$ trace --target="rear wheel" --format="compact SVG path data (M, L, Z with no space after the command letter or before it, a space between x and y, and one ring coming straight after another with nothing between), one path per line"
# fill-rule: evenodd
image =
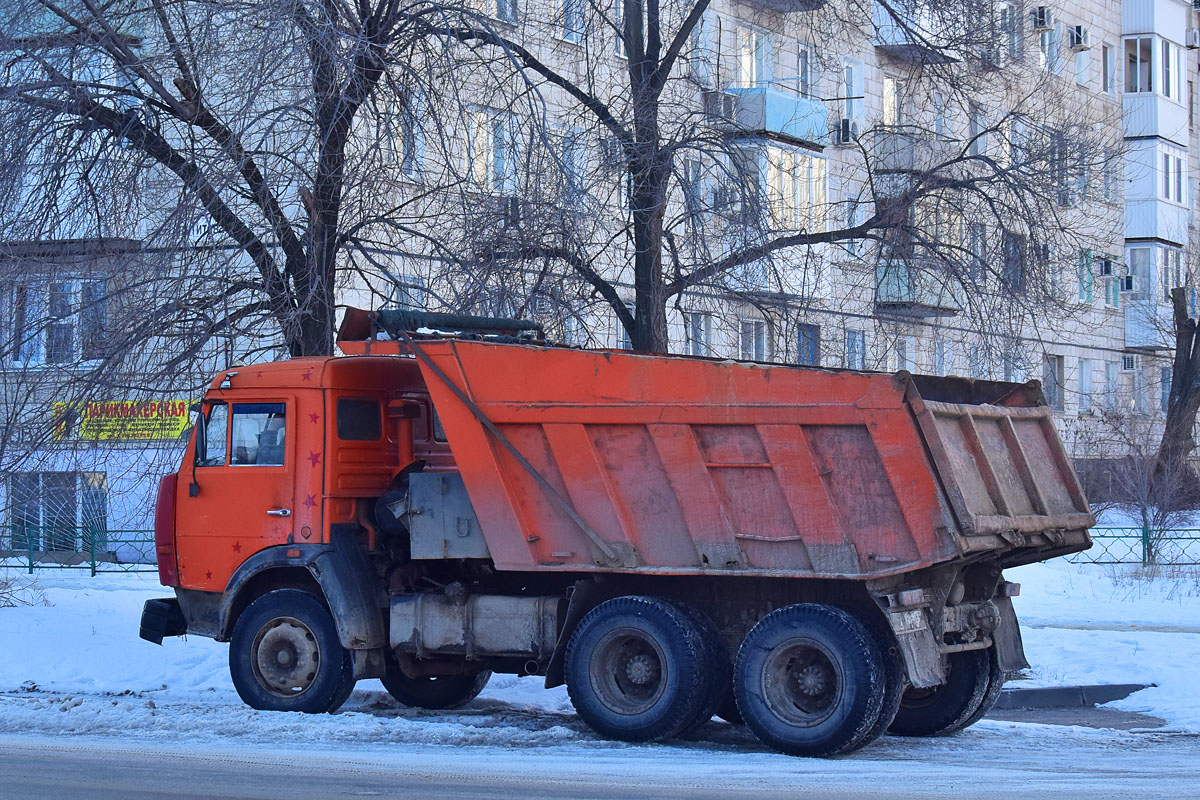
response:
M797 604L773 611L752 628L740 646L733 674L737 705L746 723L760 739L778 750L792 755L819 756L849 752L865 744L880 716L885 694L885 673L875 640L859 621L843 610L819 604Z
M573 632L565 654L565 677L570 698L582 720L602 735L626 741L652 741L675 736L697 720L710 698L710 674L704 665L711 652L691 615L666 600L645 596L625 596L606 601L588 613Z
M333 619L325 606L311 594L297 589L280 589L266 593L251 603L238 618L231 638L229 654L231 678L238 693L246 704L255 709L319 713L337 710L355 685L350 653L341 646Z
M991 657L986 650L973 650L949 654L945 684L928 688L910 687L903 695L898 713L888 729L890 733L903 736L934 736L951 734L978 720L983 714L978 714L988 696L991 683Z
M403 705L427 709L449 709L462 707L472 700L484 689L493 673L489 670L485 670L473 675L426 676L411 679L398 670L393 670L380 680L390 695Z
M702 661L703 681L706 688L704 700L697 711L695 719L684 728L684 734L699 728L711 720L721 706L731 686L731 661L724 641L719 631L708 614L698 609L681 604L676 605L687 615L701 636L704 652Z

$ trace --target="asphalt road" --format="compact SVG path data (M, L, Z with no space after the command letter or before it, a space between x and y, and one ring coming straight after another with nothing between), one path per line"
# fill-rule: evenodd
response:
M994 730L967 750L962 741L885 739L855 756L832 759L789 759L768 754L730 754L700 741L676 745L563 752L489 747L369 747L365 753L280 747L278 751L209 744L198 750L181 741L173 744L96 739L62 739L0 734L0 798L39 800L177 798L284 800L338 797L470 798L474 800L540 800L544 798L730 798L861 797L924 798L1053 797L1057 800L1136 796L1140 798L1200 796L1200 738L1148 733L1088 732L1038 725L1010 726L994 723Z

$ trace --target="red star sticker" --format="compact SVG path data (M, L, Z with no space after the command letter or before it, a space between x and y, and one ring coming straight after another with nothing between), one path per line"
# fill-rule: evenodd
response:
M211 571L207 571L209 572L206 572L206 579L212 579L213 575Z
M309 416L311 422L316 424L319 420L319 415L314 412L310 412L308 416Z
M242 547L239 542L235 542L232 547L233 551L240 554Z
M264 377L264 371L260 370L256 372L256 376L260 379Z
M304 501L304 506L310 509L316 506L316 502L315 495L309 494L311 495L307 495Z
M307 381L311 381L313 371L310 367L306 372L302 374L302 380Z
M320 453L314 451L310 451L310 453L307 457L310 461L313 467L317 466L319 462L321 457Z

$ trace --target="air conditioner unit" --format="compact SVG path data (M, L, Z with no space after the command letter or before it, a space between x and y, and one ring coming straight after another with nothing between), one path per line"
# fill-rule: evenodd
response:
M1052 9L1048 6L1039 6L1031 11L1031 18L1032 28L1036 31L1049 30L1054 27L1054 18Z
M737 96L721 91L703 91L702 97L704 112L707 117L714 120L735 121Z
M1070 27L1068 36L1070 49L1077 51L1090 49L1090 34L1088 29L1081 25L1075 25Z
M530 299L528 306L530 313L539 316L545 316L551 313L553 306L552 298L542 295L536 295Z
M1099 261L1098 275L1102 277L1111 277L1113 274L1113 262L1109 259L1103 259Z
M1064 208L1073 208L1078 204L1079 196L1077 191L1073 188L1062 188L1058 190L1057 197L1058 206Z
M860 125L858 119L846 118L841 118L832 132L832 144L839 146L844 146L853 144L858 138L860 129Z
M1119 283L1119 292L1131 292L1135 291L1135 280L1133 275L1128 275L1120 278Z
M1123 354L1122 359L1122 371L1127 372L1132 372L1137 370L1139 365L1139 360L1137 355L1133 354Z
M1187 48L1192 49L1200 48L1200 29L1191 28L1186 30L1185 40Z
M1192 0L1192 7L1193 11L1200 11L1200 0Z

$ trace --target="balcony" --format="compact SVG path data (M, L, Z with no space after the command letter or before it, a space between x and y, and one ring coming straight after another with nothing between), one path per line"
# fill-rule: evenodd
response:
M881 316L916 318L944 317L957 315L961 310L961 304L957 298L950 279L933 268L924 269L907 261L887 260L876 266L875 312Z
M874 3L872 20L875 31L874 46L881 54L895 60L915 64L941 64L961 61L952 51L938 44L939 38L934 31L938 27L928 8L918 8L913 4L901 2L890 3L891 12L880 3Z
M1138 292L1121 296L1125 306L1125 347L1130 350L1149 351L1167 350L1173 348L1172 317L1172 310L1170 306L1145 292Z
M736 132L766 134L801 143L823 145L827 143L829 131L827 110L821 102L767 87L730 88L721 93L712 93L706 103L710 114L719 117Z
M1126 93L1122 96L1124 123L1124 133L1127 138L1160 137L1186 146L1189 139L1188 128L1188 110L1184 104L1163 97L1156 93L1145 92L1141 93Z
M868 147L875 161L876 173L926 173L958 157L962 149L961 144L940 139L928 134L902 131L886 131L873 134Z
M828 0L745 0L746 4L751 6L781 13L788 13L805 12L817 10L827 5Z

